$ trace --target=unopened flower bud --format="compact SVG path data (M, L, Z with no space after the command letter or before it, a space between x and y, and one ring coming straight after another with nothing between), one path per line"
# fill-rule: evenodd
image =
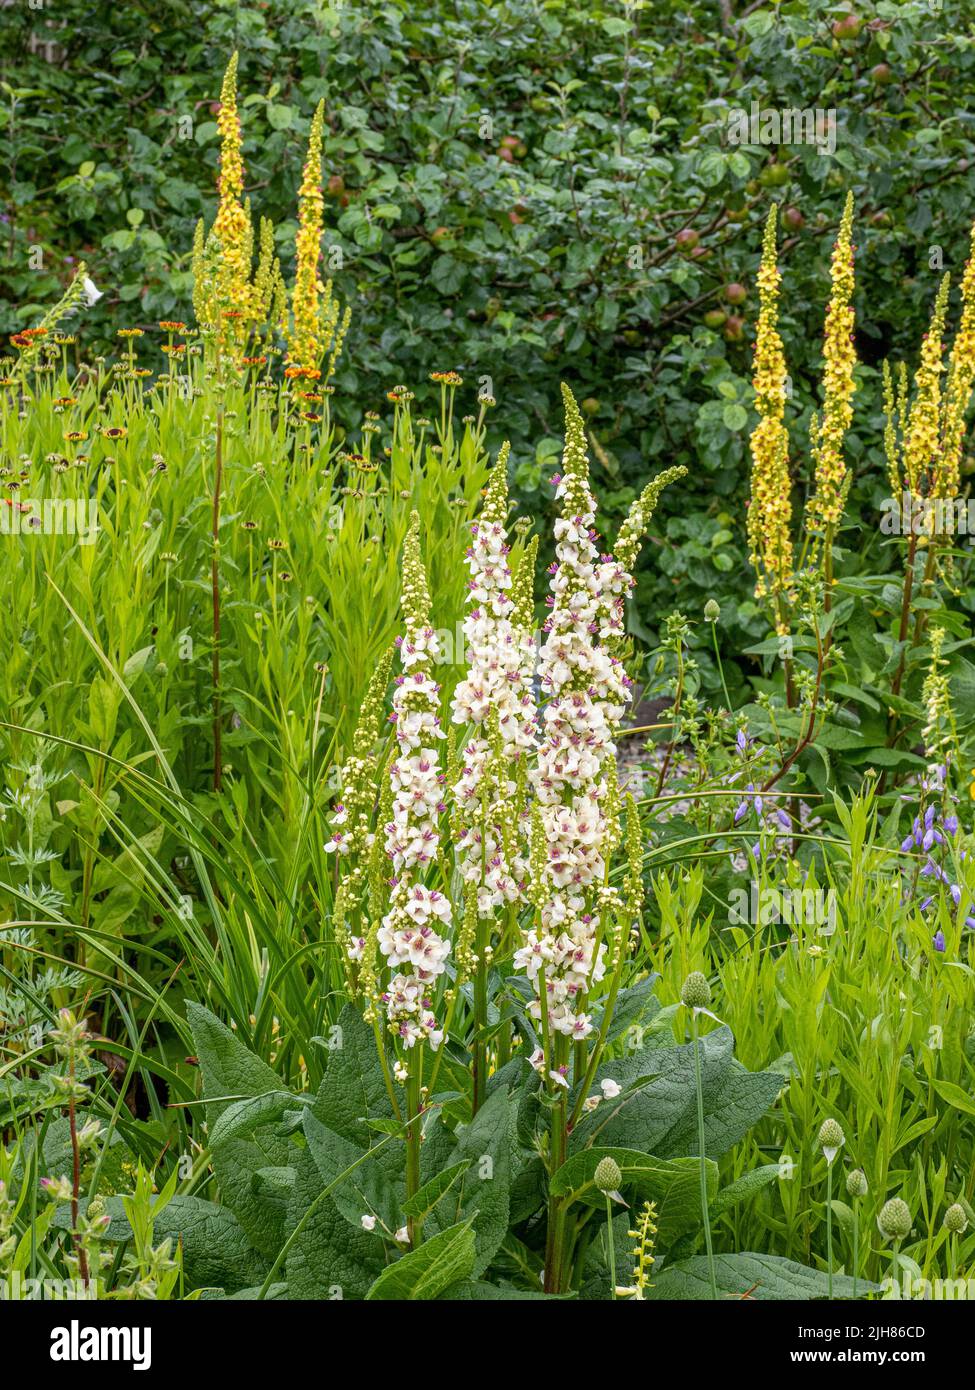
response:
M954 1203L946 1211L943 1222L944 1227L952 1234L963 1234L967 1227L968 1221L965 1211L960 1203Z
M712 998L710 985L704 974L699 971L693 971L686 977L681 990L681 1001L685 1006L696 1009L703 1009L709 1006Z
M901 1240L910 1233L912 1222L911 1213L906 1203L901 1198L891 1198L884 1205L878 1217L878 1226L882 1235L891 1240Z
M720 617L720 605L713 599L709 599L706 603L704 609L704 620L710 623L716 623Z
M827 1162L831 1164L836 1154L845 1142L845 1135L839 1123L834 1118L828 1118L821 1126L818 1137L818 1141L823 1150Z
M846 1185L847 1193L852 1197L862 1197L866 1195L868 1190L867 1181L862 1169L854 1169L849 1174L847 1178Z
M622 1181L622 1175L620 1167L612 1157L604 1157L597 1165L594 1176L595 1184L600 1191L607 1194L617 1191Z

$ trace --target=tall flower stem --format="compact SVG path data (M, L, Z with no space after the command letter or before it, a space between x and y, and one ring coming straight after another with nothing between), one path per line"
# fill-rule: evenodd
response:
M213 693L212 718L213 738L213 789L216 793L221 791L222 762L221 709L220 684L220 647L221 617L219 579L219 533L223 459L223 432L224 412L222 402L217 408L212 518L211 589L212 597L212 675Z
M853 1300L857 1298L859 1252L859 1225L858 1202L853 1202L853 1240L852 1269L853 1287L852 1294Z
M833 1296L833 1250L832 1227L832 1161L828 1160L827 1167L827 1262L828 1288L828 1296L831 1300Z
M727 710L731 711L732 707L731 701L727 686L716 632L717 624L713 621L711 624L713 644L723 692L725 697Z
M415 1065L411 1065L407 1086L407 1116L409 1125L406 1136L406 1199L411 1199L420 1188L420 1173L421 1113L422 1047L417 1045ZM410 1216L407 1222L411 1248L415 1248L421 1238L422 1220Z
M70 1086L68 1106L69 1130L72 1155L72 1175L71 1210L72 1234L78 1262L78 1269L86 1290L89 1286L90 1278L86 1252L79 1231L80 1157L80 1149L77 1131L76 1103L74 1090L75 1082L75 1051L72 1046L68 1060L68 1074Z
M488 1066L488 1053L486 1037L488 1000L488 972L487 949L490 932L490 922L478 917L476 945L477 962L474 980L474 1031L472 1081L472 1113L476 1115L485 1098Z
M716 1301L718 1296L715 1265L710 1227L707 1182L707 1163L705 1145L705 1137L703 1091L697 1018L696 1009L691 1009L691 1027L694 1052L700 1170L701 1208L704 1230L712 1299Z
M613 1233L613 1223L612 1200L608 1192L605 1197L607 1222L607 1234L610 1276L610 1284L611 1300L615 1301L617 1284L615 1247Z

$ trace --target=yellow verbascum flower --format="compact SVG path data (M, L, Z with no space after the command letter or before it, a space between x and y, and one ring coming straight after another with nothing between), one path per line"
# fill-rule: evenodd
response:
M950 283L950 278L946 274L940 286L928 331L922 342L919 366L914 378L915 394L909 413L904 443L904 479L908 492L913 496L919 495L923 481L931 492L937 474L941 451L940 433L941 383L944 329Z
M317 371L326 350L321 319L321 301L325 288L319 277L324 210L324 197L321 185L321 171L324 113L324 101L319 101L311 125L308 148L299 195L299 227L296 237L296 271L292 302L292 326L289 336L288 363L311 373Z
M217 126L221 141L218 184L218 208L212 231L219 247L215 276L213 309L217 317L218 340L222 350L240 351L246 339L253 318L254 302L253 288L250 281L253 232L250 216L243 203L244 173L241 124L237 106L236 86L238 59L236 52L230 60L222 84Z
M776 604L778 631L788 630L782 609L790 597L793 580L793 552L791 534L791 484L788 467L788 433L785 423L785 404L787 393L787 374L783 345L778 330L778 301L781 276L777 263L776 208L772 206L766 224L758 283L760 302L753 370L753 379L759 422L750 439L752 456L751 489L747 526L752 563L757 575L756 597L770 596Z
M811 428L812 450L815 466L815 486L806 508L807 523L813 531L830 531L841 519L846 488L846 469L843 453L844 439L852 419L852 400L856 387L854 376L856 355L853 338L855 315L852 300L854 289L854 248L852 238L853 199L851 192L847 199L831 261L832 290L826 316L824 337L823 406L821 417L814 417Z
M959 326L953 343L944 398L941 438L941 454L936 482L936 495L943 497L956 497L960 489L960 465L965 432L965 418L975 381L975 228L973 226L969 259L966 264L961 283L962 311Z
M902 446L907 433L908 409L908 379L906 365L902 362L898 363L896 385L889 362L885 360L883 367L883 394L885 418L884 447L892 498L899 498L906 485L903 469Z

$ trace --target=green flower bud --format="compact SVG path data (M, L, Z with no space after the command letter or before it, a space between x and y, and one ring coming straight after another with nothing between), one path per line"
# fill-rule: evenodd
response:
M955 1203L946 1210L943 1222L944 1227L952 1234L963 1234L968 1224L968 1219L961 1203Z
M693 971L686 977L681 990L681 1001L685 1006L696 1009L703 1009L709 1006L712 998L710 985L704 974L699 971Z
M885 1238L893 1240L901 1240L909 1234L912 1226L912 1216L906 1203L901 1198L891 1198L884 1205L878 1217L878 1226L881 1233Z
M716 623L720 617L720 605L713 599L709 599L706 603L704 609L704 620L710 623Z
M845 1144L845 1136L841 1127L835 1119L829 1118L822 1125L817 1138L829 1161L836 1151Z
M846 1185L847 1193L852 1197L861 1197L866 1195L868 1190L867 1181L865 1175L861 1169L854 1169L849 1174L847 1178Z
M612 1157L605 1157L598 1163L594 1176L595 1184L600 1191L607 1194L617 1191L622 1181L622 1175L620 1167Z

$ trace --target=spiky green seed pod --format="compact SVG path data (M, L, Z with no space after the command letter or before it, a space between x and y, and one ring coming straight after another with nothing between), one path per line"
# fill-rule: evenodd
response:
M597 1166L594 1176L595 1184L600 1191L607 1194L617 1191L622 1181L622 1172L616 1161L611 1157L604 1157Z
M824 1151L837 1150L845 1144L845 1136L841 1127L835 1119L829 1118L822 1124L818 1137L818 1142Z
M846 1181L846 1187L848 1195L852 1197L864 1197L867 1193L868 1187L865 1175L861 1169L854 1169L849 1174Z
M963 1234L967 1227L968 1221L965 1211L960 1203L954 1203L946 1211L943 1222L944 1227L952 1234Z
M906 1203L901 1198L891 1198L884 1205L878 1217L878 1226L882 1235L888 1239L902 1240L910 1233L912 1222L912 1216Z
M706 977L699 971L693 971L686 977L681 990L681 1001L685 1006L696 1009L704 1009L710 1006L712 997L710 986Z

